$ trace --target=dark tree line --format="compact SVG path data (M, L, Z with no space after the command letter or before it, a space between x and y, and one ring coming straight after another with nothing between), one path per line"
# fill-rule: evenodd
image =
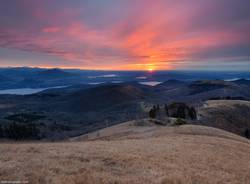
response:
M172 117L185 119L189 119L193 120L197 119L197 115L196 111L194 107L191 107L184 103L174 103L169 105L165 104L164 107L165 113L167 117ZM160 106L158 105L152 107L149 112L149 117L151 118L155 118L157 117L157 113L160 109Z
M193 120L197 119L197 115L196 111L194 107L190 107L188 113L189 111L189 115L192 120Z
M170 117L169 116L168 105L166 104L165 103L164 107L166 114L166 116Z
M36 124L32 123L24 124L15 122L11 122L4 126L1 126L0 129L0 138L4 138L17 140L30 139L37 139L39 138L39 134L40 132Z
M155 117L156 119L156 114L159 109L160 109L158 104L157 106L154 105L152 109L150 109L149 113L149 117L154 119Z
M242 100L249 101L249 99L241 96L228 96L224 97L213 97L208 100Z
M248 139L250 139L250 133L249 129L246 129L244 133L245 137Z
M34 122L45 117L35 114L23 113L19 113L21 114L17 114L6 117L5 119L9 120L10 122L4 124L0 124L0 138L12 139L16 140L33 139L39 139L41 138L40 131L38 126L40 126Z

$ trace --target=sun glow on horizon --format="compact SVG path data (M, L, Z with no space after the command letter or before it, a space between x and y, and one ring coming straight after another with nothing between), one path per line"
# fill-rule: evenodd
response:
M149 68L147 69L149 72L153 72L154 70L154 68Z

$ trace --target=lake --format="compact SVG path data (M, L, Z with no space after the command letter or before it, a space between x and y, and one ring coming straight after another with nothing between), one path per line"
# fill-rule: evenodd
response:
M146 82L139 82L139 83L144 85L155 86L162 83L163 82L155 81L150 81Z
M28 95L33 94L49 89L54 89L68 87L66 86L54 86L56 87L40 88L26 88L12 89L0 90L0 95L6 94L13 95Z

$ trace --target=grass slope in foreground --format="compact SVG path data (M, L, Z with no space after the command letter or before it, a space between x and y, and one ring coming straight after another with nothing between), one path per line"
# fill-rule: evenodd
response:
M0 180L26 180L30 183L83 184L103 183L120 184L138 183L151 184L189 184L200 183L205 184L228 183L241 184L250 183L250 166L249 162L250 154L250 147L249 140L228 132L218 129L195 125L185 125L177 127L172 127L153 125L145 120L143 124L134 121L111 127L84 137L79 137L73 140L67 142L55 143L24 143L16 144L6 143L0 145L1 154L0 157Z

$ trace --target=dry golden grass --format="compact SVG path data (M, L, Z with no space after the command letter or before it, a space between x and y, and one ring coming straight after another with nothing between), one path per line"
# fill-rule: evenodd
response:
M250 106L250 102L249 101L239 100L210 100L205 102L209 105L207 106L216 107L225 106L229 108L234 106L235 105L243 105Z
M131 121L105 128L95 132L76 137L69 139L72 141L78 141L101 140L112 140L135 139L142 139L146 138L159 137L169 135L183 134L194 135L203 135L219 137L227 138L235 140L243 141L243 142L248 140L244 138L223 130L211 127L195 125L171 126L167 126L157 125L149 119L143 119ZM170 118L170 121L176 121L176 118Z
M199 126L183 126L170 131L168 127L156 127L151 133L146 136L138 136L132 137L131 132L128 140L122 133L119 139L114 138L107 140L99 140L76 142L52 143L21 143L13 144L4 143L0 145L0 180L17 180L28 181L33 184L39 183L72 184L91 184L95 183L100 184L168 184L226 184L230 183L237 184L246 184L250 183L250 146L249 141L232 134L222 131ZM141 131L146 133L145 127L140 127L145 129Z

